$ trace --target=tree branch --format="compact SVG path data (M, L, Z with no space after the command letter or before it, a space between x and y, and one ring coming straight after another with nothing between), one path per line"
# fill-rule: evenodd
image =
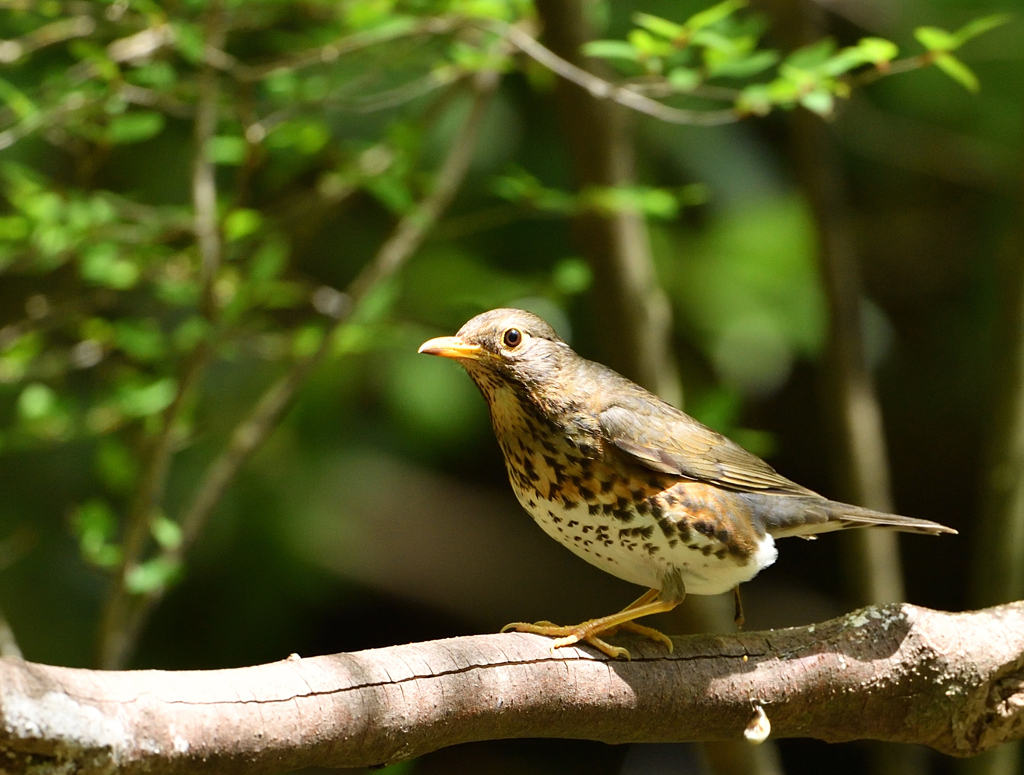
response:
M43 763L84 773L273 772L305 766L354 767L394 763L462 742L519 737L576 737L614 743L739 739L762 708L776 737L811 737L832 742L869 738L924 744L955 757L971 755L1024 735L1024 602L953 615L904 604L867 608L816 626L744 634L677 637L673 655L648 642L630 643L636 659L625 663L571 647L552 655L547 638L516 633L475 636L305 659L296 656L258 667L199 672L101 672L48 666L0 658L0 750L7 773L22 773Z

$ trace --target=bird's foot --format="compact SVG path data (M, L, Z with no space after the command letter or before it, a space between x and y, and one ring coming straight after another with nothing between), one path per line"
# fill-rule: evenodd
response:
M674 644L671 638L657 629L645 626L632 621L628 621L619 626L622 628L634 632L642 636L660 643L666 646L667 650L672 653L674 649Z
M615 634L620 629L626 629L661 643L667 647L671 654L674 642L660 631L634 623L635 619L645 616L670 611L678 605L682 598L660 599L658 590L652 589L621 611L611 615L589 620L575 626L559 626L547 621L532 623L517 622L506 625L501 632L512 630L543 635L554 638L551 646L552 650L584 641L613 658L631 659L628 649L611 645L598 636Z
M538 634L554 638L550 647L552 651L556 649L575 644L581 641L587 642L603 653L613 658L621 658L630 659L630 654L627 649L611 645L597 636L606 632L615 632L619 626L601 629L591 629L591 625L598 620L591 620L574 626L560 626L548 621L542 621L535 623L517 622L511 623L502 628L501 632L512 631Z
M502 628L502 633L511 630L543 635L554 638L550 648L553 650L583 641L593 646L603 653L613 658L632 659L629 651L625 648L612 645L606 642L600 635L613 635L621 629L629 630L665 645L671 654L674 647L672 640L660 631L631 621L608 625L603 620L595 619L572 626L560 626L547 621L532 623L517 622L509 624Z

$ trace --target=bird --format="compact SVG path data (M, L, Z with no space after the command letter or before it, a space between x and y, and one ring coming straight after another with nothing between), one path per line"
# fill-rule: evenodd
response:
M874 527L935 535L957 531L935 522L880 512L829 499L780 475L768 463L606 366L580 357L541 317L520 309L494 309L471 318L455 335L433 338L420 345L419 352L454 360L464 367L486 401L516 499L546 533L581 558L621 579L649 590L620 612L564 627L547 621L510 623L504 629L550 636L552 650L584 641L612 658L630 658L629 650L604 640L624 628L673 648L670 637L635 620L674 609L688 594L713 595L734 590L777 560L776 538L794 536L812 538L821 533L845 528Z

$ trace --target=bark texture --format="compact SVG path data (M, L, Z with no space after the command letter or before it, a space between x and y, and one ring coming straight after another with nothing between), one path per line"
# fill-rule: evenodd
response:
M0 762L5 772L20 773L48 767L63 773L278 772L304 766L350 767L393 763L461 742L514 737L574 737L617 743L740 739L762 707L775 737L805 736L833 742L867 738L928 745L947 754L967 756L1024 736L1024 602L979 611L952 615L904 604L865 608L827 623L776 631L676 638L673 655L651 642L631 641L633 661L614 661L581 649L566 648L552 655L547 638L516 633L476 636L304 659L294 656L277 663L238 669L196 672L129 671L107 672L39 665L12 658L0 659Z

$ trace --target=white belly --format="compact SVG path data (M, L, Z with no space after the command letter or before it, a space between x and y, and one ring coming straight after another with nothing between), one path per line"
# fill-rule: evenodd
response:
M601 515L590 515L585 507L566 508L562 501L547 501L534 492L527 498L516 489L521 504L547 534L590 563L622 579L644 587L661 589L666 579L676 574L681 578L688 594L711 595L726 592L751 579L762 569L772 564L778 556L773 537L767 534L760 541L754 555L743 563L728 553L715 553L722 545L698 533L692 533L690 544L669 540L651 517L638 514L627 524L611 521Z

